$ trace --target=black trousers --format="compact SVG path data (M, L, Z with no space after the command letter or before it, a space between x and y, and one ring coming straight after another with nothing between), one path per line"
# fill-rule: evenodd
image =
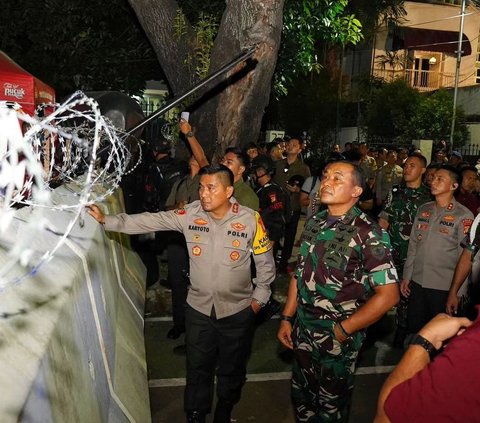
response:
M284 242L281 255L280 266L282 267L286 267L291 256L295 240L299 219L300 219L301 211L294 211L289 221L285 227Z
M247 360L250 354L254 328L255 314L250 306L236 314L222 319L216 319L215 315L207 316L186 305L186 343L187 373L184 404L185 411L199 411L203 413L209 413L212 406L215 370L217 379L217 398L232 405L239 401L242 388L245 382Z
M438 314L446 312L446 304L448 296L448 291L425 288L411 280L410 287L410 294L408 302L407 319L407 333L416 333L429 321Z
M173 232L169 239L168 250L168 274L167 279L172 291L172 314L174 326L185 327L185 310L189 281L189 260L188 251L184 235L177 232Z

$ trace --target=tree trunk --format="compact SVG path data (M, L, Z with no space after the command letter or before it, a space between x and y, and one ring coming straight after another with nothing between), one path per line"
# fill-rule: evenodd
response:
M254 56L254 62L239 65L212 89L190 107L192 113L191 121L208 157L212 155L221 156L228 146L245 146L248 142L257 141L265 108L268 104L272 78L276 63L281 35L284 0L226 0L226 6L212 52L209 71L215 71L235 58L246 48L256 45L257 50ZM193 36L193 30L189 24L184 39L180 40L174 33L173 28L179 4L174 0L129 0L137 15L141 24L150 40L174 94L183 91L195 82L195 72L185 64L194 54L186 40Z

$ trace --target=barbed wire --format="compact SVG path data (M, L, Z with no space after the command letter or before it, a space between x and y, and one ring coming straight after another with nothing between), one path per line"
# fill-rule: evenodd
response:
M140 141L119 130L101 114L98 103L80 91L75 93L62 104L49 104L38 107L33 117L23 113L19 105L0 101L0 254L3 258L0 274L0 291L36 273L41 266L50 261L74 229L83 227L85 206L105 199L117 189L123 176L133 171L140 163L142 156ZM52 211L67 211L68 223L61 228L52 217ZM54 242L43 250L38 246L38 239L54 236ZM137 159L132 166L132 150L138 151Z

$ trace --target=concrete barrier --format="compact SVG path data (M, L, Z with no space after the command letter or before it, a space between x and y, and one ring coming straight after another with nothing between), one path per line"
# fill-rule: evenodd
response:
M77 224L69 237L50 262L40 267L37 273L21 280L18 284L6 287L0 294L0 419L1 423L16 422L151 422L143 330L144 322L145 270L138 256L130 250L128 236L117 234L107 234L100 225L87 215L83 227ZM18 211L10 230L21 235L26 229L26 220L35 219L35 214L40 213L61 230L67 227L73 213L65 211L42 211L28 207ZM43 236L31 241L39 254L52 248L59 235L46 230ZM104 210L111 214L124 210L122 198L120 194L108 198ZM6 259L6 253L0 249L0 267ZM61 186L54 195L68 194Z

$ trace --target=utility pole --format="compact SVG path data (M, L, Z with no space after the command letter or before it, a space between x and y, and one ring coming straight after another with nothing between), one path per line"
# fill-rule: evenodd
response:
M463 35L464 23L465 12L466 6L466 0L462 0L459 36L457 50L457 54L456 67L454 89L453 107L452 116L452 120L450 136L450 146L453 150L453 137L455 125L456 115L456 108L458 88L460 69L461 59L463 51L462 50Z

